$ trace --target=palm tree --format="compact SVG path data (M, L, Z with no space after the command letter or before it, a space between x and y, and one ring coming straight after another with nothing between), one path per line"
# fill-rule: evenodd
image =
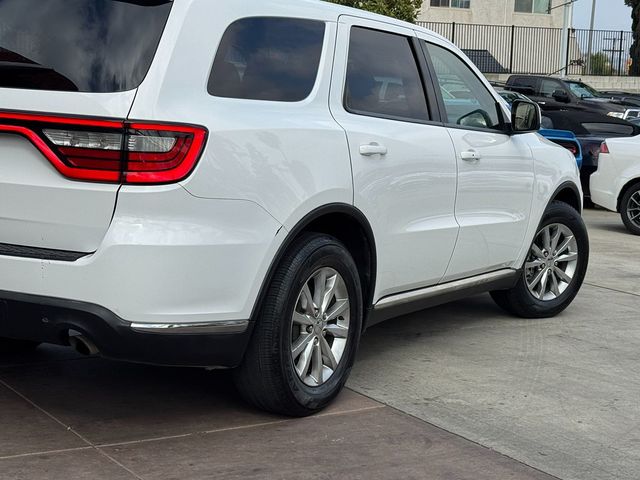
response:
M625 0L625 3L632 8L632 16L633 22L632 26L634 41L630 51L632 63L630 74L636 76L640 76L640 0Z

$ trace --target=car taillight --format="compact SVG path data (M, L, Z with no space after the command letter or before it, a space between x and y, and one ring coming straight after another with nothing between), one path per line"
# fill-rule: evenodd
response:
M563 147L570 151L576 157L579 153L578 147L576 145L572 143L559 141L558 144Z
M15 133L28 138L43 154L61 174L71 179L102 182L137 184L159 184L177 182L188 176L195 166L203 149L207 134L205 128L192 126L142 123L56 117L39 115L0 113L0 132Z
M606 141L601 144L599 153L609 154L610 153Z

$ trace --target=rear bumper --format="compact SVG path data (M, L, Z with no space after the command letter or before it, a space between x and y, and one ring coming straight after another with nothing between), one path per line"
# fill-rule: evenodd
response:
M248 321L233 321L194 325L156 324L137 325L122 319L106 308L96 305L77 301L11 292L0 291L0 337L12 338L65 345L69 345L69 331L77 332L92 342L103 357L134 362L164 365L214 367L235 367L241 363L254 324Z

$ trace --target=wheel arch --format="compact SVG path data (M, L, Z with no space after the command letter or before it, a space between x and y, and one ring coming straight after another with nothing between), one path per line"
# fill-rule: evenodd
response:
M549 205L556 200L567 204L574 208L578 213L582 213L582 199L579 188L572 181L566 181L557 188L549 201Z
M352 205L340 203L334 203L318 207L303 217L290 231L278 249L263 280L251 314L251 320L256 322L260 307L276 270L289 248L300 235L306 232L324 233L333 236L342 242L351 254L358 268L361 283L363 288L364 312L363 327L366 326L366 321L373 302L376 281L377 259L375 240L372 228L365 215L358 209Z
M616 205L616 210L620 213L622 199L628 190L632 188L637 184L640 183L640 177L635 177L625 183L625 184L620 190L620 192L617 198Z

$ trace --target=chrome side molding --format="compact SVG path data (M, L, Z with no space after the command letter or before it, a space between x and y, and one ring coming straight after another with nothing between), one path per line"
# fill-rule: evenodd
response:
M186 335L223 334L227 334L244 333L247 329L249 324L249 320L229 320L225 321L221 321L201 323L169 324L158 324L132 323L130 326L132 330L140 333L163 334L182 334Z
M477 293L481 293L493 290L507 289L513 287L517 281L520 271L512 269L504 269L463 279L388 296L381 299L374 305L367 327L384 320L463 298Z

